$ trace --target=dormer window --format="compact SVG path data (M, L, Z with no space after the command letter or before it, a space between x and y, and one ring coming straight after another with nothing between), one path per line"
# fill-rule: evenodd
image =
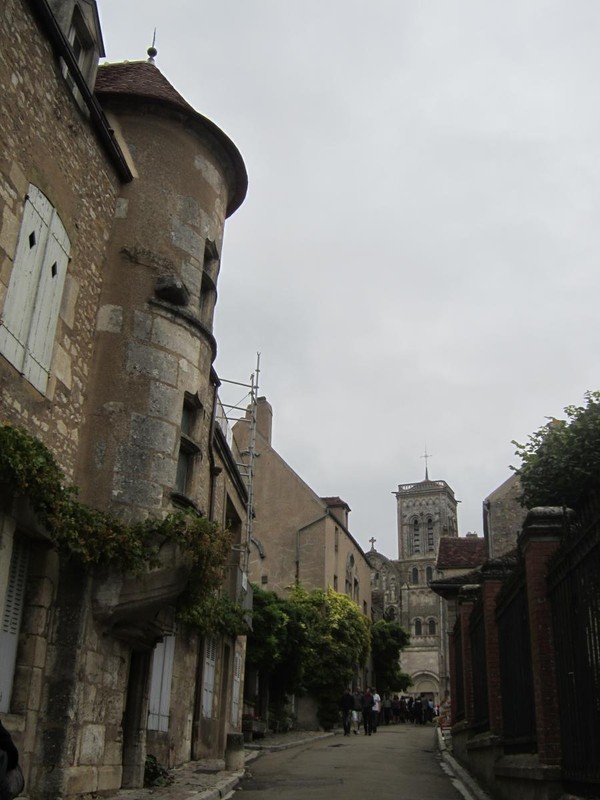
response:
M72 54L81 74L91 90L93 90L99 61L105 54L96 2L95 0L48 0L55 18L71 48ZM72 67L63 58L62 67L63 75L79 105L84 108Z

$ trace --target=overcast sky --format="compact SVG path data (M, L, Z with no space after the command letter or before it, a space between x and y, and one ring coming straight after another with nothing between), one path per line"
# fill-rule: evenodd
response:
M551 415L561 416L564 405L582 400L585 389L598 389L600 251L600 3L596 0L515 0L487 2L480 0L317 0L98 0L108 61L144 59L156 27L157 67L195 108L218 124L239 146L250 176L246 203L227 221L215 324L219 350L216 366L221 377L246 381L261 353L260 391L274 408L273 445L319 495L339 495L351 506L350 529L366 550L373 535L378 551L397 558L396 485L423 479L427 447L430 478L447 480L459 500L459 531L482 531L481 501L511 474L509 465L517 463L511 439L523 441Z

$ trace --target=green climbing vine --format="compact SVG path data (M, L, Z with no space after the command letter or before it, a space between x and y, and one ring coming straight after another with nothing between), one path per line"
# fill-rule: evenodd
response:
M210 599L221 584L230 550L231 537L228 531L191 510L176 511L161 519L153 519L127 524L109 514L89 507L77 500L77 488L66 484L65 477L48 448L36 438L24 430L7 424L0 424L0 482L9 487L13 494L27 497L37 517L57 549L76 558L84 565L116 565L123 571L139 572L160 565L159 548L167 541L177 544L191 566L191 583L194 587L193 603L201 606L205 600L210 606Z

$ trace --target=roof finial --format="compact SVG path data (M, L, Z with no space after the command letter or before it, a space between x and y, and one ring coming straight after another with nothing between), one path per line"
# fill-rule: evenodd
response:
M376 539L372 537L369 541L371 544L371 551L375 551L375 547L374 547L376 540Z
M425 480L427 481L429 480L428 469L428 459L432 457L432 455L428 454L426 444L425 447L425 452L423 456L420 457L425 459L426 466L425 473Z
M148 63L153 64L155 63L155 58L158 52L155 46L156 38L156 28L155 28L151 47L148 48L147 53L149 57L148 59Z

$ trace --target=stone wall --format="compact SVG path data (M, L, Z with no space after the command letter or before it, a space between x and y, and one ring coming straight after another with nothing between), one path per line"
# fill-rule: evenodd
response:
M60 68L49 44L21 0L6 0L0 19L0 93L3 109L0 119L0 140L2 144L0 167L0 305L6 296L28 185L33 183L46 195L65 225L71 244L71 256L60 314L48 388L44 397L35 389L4 359L0 357L0 410L4 419L36 430L37 435L52 449L69 478L73 480L85 397L93 349L94 331L107 240L113 219L118 183L115 172L101 148L87 118L81 111L60 72Z

